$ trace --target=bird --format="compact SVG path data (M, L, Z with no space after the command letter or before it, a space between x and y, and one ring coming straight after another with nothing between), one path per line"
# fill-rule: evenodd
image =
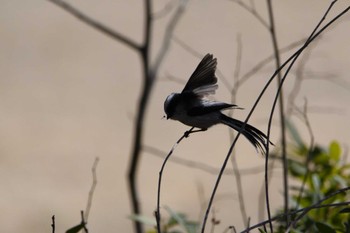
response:
M249 142L264 155L266 151L266 145L268 140L266 135L258 129L251 125L230 117L222 113L223 110L232 109L243 109L236 105L207 99L206 97L210 95L214 95L216 90L218 89L217 78L215 74L217 63L217 59L213 57L213 55L208 53L203 58L194 71L187 82L181 93L172 93L168 95L164 103L165 118L179 121L186 125L200 129L197 131L204 131L213 126L219 124L224 124L237 131L242 133Z

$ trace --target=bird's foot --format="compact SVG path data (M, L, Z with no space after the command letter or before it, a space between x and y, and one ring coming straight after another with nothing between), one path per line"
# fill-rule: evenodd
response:
M184 137L187 138L188 138L191 133L193 133L205 131L208 129L204 128L204 129L193 130L194 128L193 126L192 128L184 133Z

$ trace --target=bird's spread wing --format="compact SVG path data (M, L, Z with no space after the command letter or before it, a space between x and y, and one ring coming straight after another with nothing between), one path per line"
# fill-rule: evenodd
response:
M217 64L217 61L215 57L214 59L212 54L207 54L202 60L197 67L189 79L182 92L182 93L185 92L189 91L201 97L211 94L214 94L216 89L218 88L217 81L217 77L215 76L215 72Z
M207 114L209 113L218 111L230 108L239 108L237 105L225 103L223 102L219 102L205 101L204 103L198 106L196 106L188 110L187 113L190 116L195 116Z

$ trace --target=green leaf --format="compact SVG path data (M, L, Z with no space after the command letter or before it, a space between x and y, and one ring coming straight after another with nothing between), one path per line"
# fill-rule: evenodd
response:
M305 176L307 170L305 166L300 164L301 163L291 160L289 164L290 172L291 172L293 176L300 177L304 177L304 174Z
M317 154L316 154L314 158L313 157L313 161L316 165L327 166L330 164L329 159L330 161L330 156L328 154L321 152Z
M341 148L338 142L334 141L332 141L329 147L329 155L331 159L337 162L339 161L341 154Z
M67 230L66 233L77 233L84 228L84 223L80 223L80 224L73 227Z
M136 221L142 223L146 225L152 226L156 226L156 220L154 218L146 217L148 216L138 215L132 215L128 217L130 219L134 221Z
M188 221L186 215L185 215L181 213L177 213L170 208L166 206L164 207L173 219L184 229L185 229L187 233L196 233L198 225L198 224L194 222Z
M321 183L320 178L318 174L314 173L314 175L313 173L311 177L312 179L312 184L314 189L316 193L319 193L320 191Z
M344 177L338 175L334 175L333 178L333 180L337 182L339 184L341 188L344 188L348 186L347 179Z
M324 223L320 222L316 222L316 226L319 231L319 232L326 233L336 233L336 231L330 226Z
M258 228L259 232L262 233L267 233L262 229Z
M157 233L157 230L155 229L149 229L151 230L147 230L146 233Z

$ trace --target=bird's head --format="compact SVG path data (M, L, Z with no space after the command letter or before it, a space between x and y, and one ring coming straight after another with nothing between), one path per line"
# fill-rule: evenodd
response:
M177 104L178 104L180 94L178 93L173 93L168 96L167 97L164 103L164 110L166 114L166 118L169 119L169 118L171 119L175 112Z

